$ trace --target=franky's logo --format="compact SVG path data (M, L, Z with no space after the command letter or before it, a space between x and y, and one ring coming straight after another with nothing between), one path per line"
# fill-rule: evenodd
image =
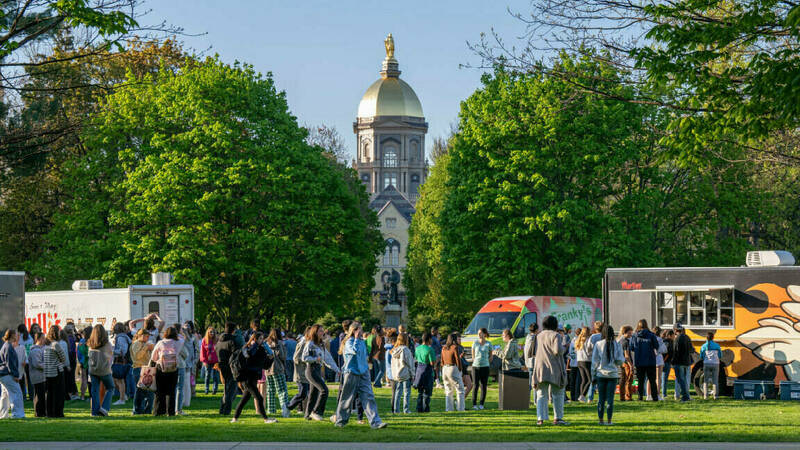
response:
M632 290L641 289L642 287L642 283L636 283L634 282L630 283L622 280L621 284L621 288L624 290Z

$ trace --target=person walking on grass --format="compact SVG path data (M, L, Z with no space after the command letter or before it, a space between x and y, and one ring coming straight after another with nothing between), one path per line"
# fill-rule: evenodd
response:
M434 380L434 370L437 359L434 351L431 346L432 338L431 334L426 332L422 336L421 344L416 347L415 358L417 365L414 381L414 385L418 391L418 396L416 408L418 413L425 413L430 412L430 404L433 390Z
M342 369L343 375L340 396L335 415L330 418L337 427L343 427L348 423L351 411L355 404L355 399L357 395L371 426L374 430L384 428L388 425L380 420L369 375L366 344L362 338L363 330L359 322L351 322L341 344L344 363Z
M641 319L637 325L637 329L631 340L630 347L636 372L639 387L638 392L639 401L643 401L645 392L645 379L649 385L653 401L658 401L659 395L656 382L656 355L659 349L659 345L657 337L649 330L646 319Z
M487 389L490 365L490 360L492 352L492 345L487 339L489 335L487 328L481 328L478 333L478 340L473 343L472 350L473 361L472 364L473 378L475 383L473 393L473 410L482 410L484 407ZM480 404L477 403L478 389L481 389Z
M288 391L286 383L285 373L287 354L287 350L282 338L282 334L280 328L272 328L266 342L273 354L274 360L272 365L266 372L266 402L268 415L277 413L276 405L280 403L281 409L282 417L288 418L290 414L288 407L289 402Z
M624 362L624 356L620 345L615 339L614 329L609 325L605 325L603 331L603 340L598 341L595 345L592 357L592 377L598 385L598 416L600 425L613 425L612 419L614 398L616 388L619 378L619 368ZM608 422L603 423L604 412Z
M400 333L391 352L392 357L391 364L392 373L395 379L396 386L393 400L393 410L398 414L401 410L401 405L404 414L410 414L410 408L411 384L415 369L415 359L408 345L409 338L406 333Z
M329 391L323 375L324 365L325 351L323 347L323 338L325 331L321 325L316 324L310 328L307 336L302 355L302 360L306 364L305 375L310 387L309 394L309 399L306 406L305 415L307 420L321 421L323 418Z
M441 353L442 373L442 379L444 387L446 410L448 412L455 410L460 411L464 411L465 407L465 395L462 374L464 369L461 360L461 356L459 352L458 339L457 334L453 333L448 336Z
M109 413L114 387L112 376L113 350L113 346L110 342L106 331L103 325L98 324L93 327L92 333L87 343L89 348L88 352L89 370L89 374L91 381L91 416L107 416ZM100 397L100 391L101 383L105 389L105 393L102 399ZM48 334L48 338L51 342L52 340Z
M714 332L710 331L707 334L707 341L701 346L700 353L703 358L703 398L708 399L708 389L709 385L713 385L713 398L717 400L719 392L719 369L722 353L720 345L714 341Z
M18 341L19 335L16 330L10 328L3 334L3 339L4 343L0 349L0 389L2 392L0 395L0 419L11 417L17 419L25 417L24 404L24 399L20 383L22 376L20 372L20 366L17 353L15 347Z
M142 368L148 366L151 359L152 351L156 345L149 342L149 334L145 329L140 329L137 333L134 341L131 345L132 367L134 378L138 382L140 377ZM140 388L137 385L133 399L133 415L152 414L154 395L152 391Z
M292 357L294 369L294 379L298 388L298 392L290 401L288 407L290 411L298 407L298 411L305 415L305 403L307 403L310 387L308 380L305 375L306 363L303 361L302 356L306 342L306 337L310 330L308 326L298 340Z
M184 342L175 326L171 326L164 329L163 338L155 346L151 355L150 364L156 366L156 392L153 410L153 416L160 416L166 414L173 417L176 413L176 400L178 377L178 360L187 356Z
M236 326L233 322L227 322L225 326L225 331L221 336L215 347L218 355L220 373L224 387L219 412L220 415L230 415L232 408L233 402L237 394L237 384L233 377L230 367L230 356L237 350L241 348L238 344L235 336Z
M209 394L209 386L213 381L213 395L217 394L219 382L219 374L216 368L219 360L216 348L217 339L216 332L213 327L208 327L205 336L202 340L200 354L200 360L205 370L204 377L205 395Z
M267 363L267 352L264 346L264 340L263 333L257 331L250 334L249 340L241 351L246 361L245 367L243 367L245 380L238 384L241 389L243 394L237 406L233 417L230 423L236 423L242 412L245 405L250 401L251 397L255 399L255 405L257 412L263 419L265 423L269 424L276 423L277 420L268 417L264 409L264 400L259 391L257 384Z
M591 330L587 327L580 329L580 334L576 339L575 348L578 367L581 381L578 402L588 402L588 396L590 387L592 382L591 378L591 356L589 339L591 335Z
M568 422L564 421L564 411L565 389L567 382L565 362L564 356L567 351L565 337L558 332L558 319L553 316L546 316L542 323L544 330L537 335L537 340L536 356L532 375L534 388L536 389L536 399L537 425L541 425L549 419L548 410L548 401L552 398L554 414L554 425L568 425Z

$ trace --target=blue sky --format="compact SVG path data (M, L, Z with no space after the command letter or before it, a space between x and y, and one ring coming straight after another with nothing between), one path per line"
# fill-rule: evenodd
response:
M286 91L290 108L301 124L317 125L323 123L336 127L346 140L349 150L354 153L355 139L352 129L359 101L366 90L379 76L380 64L385 55L383 40L389 32L393 34L403 79L414 88L421 101L429 125L428 148L433 137L444 135L457 117L460 102L479 87L480 70L459 68L460 64L480 62L467 47L467 42L478 42L481 32L489 33L493 27L509 39L523 32L522 24L508 14L507 8L526 13L529 2L525 0L483 1L468 0L388 1L264 1L156 0L146 4L152 11L143 22L164 20L184 28L187 33L207 33L203 36L182 38L186 47L218 55L226 62L240 61L250 63L261 73L272 72L279 89Z

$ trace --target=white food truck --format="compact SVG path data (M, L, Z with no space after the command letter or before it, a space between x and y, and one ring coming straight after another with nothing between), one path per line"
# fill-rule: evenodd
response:
M26 292L25 297L25 322L28 327L36 322L45 330L51 325L64 325L72 321L78 328L100 324L111 331L115 323L142 318L151 313L157 313L167 324L182 323L188 320L194 320L194 287L190 285L171 285L169 274L153 274L153 285L131 285L126 288L104 289L101 280L77 280L70 291L54 291Z

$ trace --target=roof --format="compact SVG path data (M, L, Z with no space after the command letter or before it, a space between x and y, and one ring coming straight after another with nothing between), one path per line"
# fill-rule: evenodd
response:
M357 117L364 118L379 116L393 116L424 117L420 101L412 88L400 78L387 77L376 80L366 91L359 105Z
M415 210L414 206L410 202L407 198L392 185L390 185L381 192L368 204L370 208L378 212L382 211L391 202L394 206L406 220L410 223Z

